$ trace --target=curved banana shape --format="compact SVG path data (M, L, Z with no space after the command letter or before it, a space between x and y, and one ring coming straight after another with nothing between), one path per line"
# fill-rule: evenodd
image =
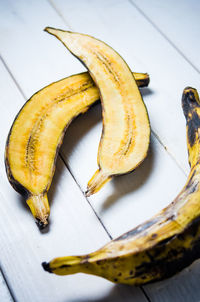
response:
M72 256L57 258L48 263L43 263L44 270L60 275L66 275L80 272L100 276L116 283L133 284L138 285L164 279L173 275L192 263L196 259L200 257L200 173L200 101L196 90L188 87L183 92L182 104L187 123L187 134L189 158L191 169L187 182L183 189L174 201L151 219L118 238L110 242L102 248L90 254L82 256Z
M92 77L99 89L100 93L103 111L103 130L98 153L98 162L99 168L89 182L86 193L87 197L95 193L108 181L115 175L123 174L132 171L143 161L147 154L150 140L150 126L147 111L134 78L130 70L125 61L121 58L119 54L106 44L90 36L82 34L59 30L48 27L44 30L57 37L70 51L74 55L81 60L88 69Z
M25 194L28 205L40 228L45 227L48 222L48 218L50 210L47 197L47 193L51 183L55 168L56 158L66 129L70 122L78 115L86 111L95 102L99 99L99 92L89 74L87 72L68 77L52 84L44 88L32 96L23 107L17 116L12 126L7 140L6 151L6 165L8 178L14 189L20 193ZM149 84L149 75L136 73L135 75L138 85L143 87Z

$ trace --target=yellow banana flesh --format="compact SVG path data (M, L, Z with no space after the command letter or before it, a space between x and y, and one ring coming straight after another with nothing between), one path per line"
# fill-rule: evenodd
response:
M115 175L123 174L133 170L143 161L147 154L150 140L150 126L147 111L134 78L126 62L121 58L119 54L105 43L90 36L82 34L47 27L45 31L55 36L68 48L71 53L81 60L88 69L100 92L103 114L103 130L98 152L98 162L99 168L88 183L86 194L88 196L97 192L107 182Z
M48 219L50 211L47 195L47 193L51 183L55 168L55 163L59 148L60 148L65 131L70 122L78 115L86 111L95 102L99 99L99 92L89 74L87 72L68 77L52 84L44 88L32 96L23 107L17 116L8 135L5 157L8 178L13 187L19 192L25 195L27 203L40 228L45 227L48 223ZM149 78L148 74L135 73L137 84L143 87L149 84Z
M149 220L109 243L100 249L93 253L81 256L72 256L56 258L48 263L44 262L42 265L45 270L59 275L66 275L80 272L100 276L116 283L132 284L139 285L170 277L192 263L195 260L200 257L200 162L200 103L197 91L192 88L188 87L183 91L182 104L187 123L187 141L191 170L186 184L180 193L171 204Z

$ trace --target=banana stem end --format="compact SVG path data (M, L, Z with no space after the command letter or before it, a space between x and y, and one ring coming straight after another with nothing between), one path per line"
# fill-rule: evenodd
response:
M107 182L111 180L112 177L101 170L97 170L93 176L88 183L86 193L85 191L85 196L88 197L98 192Z
M53 273L57 275L69 275L78 273L82 272L84 273L89 272L88 267L89 263L88 262L87 255L83 256L72 256L62 257L56 258L49 262L42 262L42 264L41 264L44 270L50 273Z
M42 262L42 264L41 264L44 270L50 273L52 273L52 269L51 271L50 266L48 262Z
M44 229L48 224L48 220L50 212L50 209L48 201L47 195L46 193L44 194L34 195L30 195L26 201L36 221L36 223L40 230Z

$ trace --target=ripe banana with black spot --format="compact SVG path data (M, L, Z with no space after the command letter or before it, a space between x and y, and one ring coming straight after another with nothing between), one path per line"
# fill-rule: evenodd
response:
M50 209L47 196L54 172L57 155L62 142L65 131L72 120L81 113L83 113L95 102L99 99L99 92L89 74L86 72L80 74L68 77L52 84L42 89L31 97L22 108L15 119L7 139L5 158L6 167L8 179L15 190L24 195L34 217L40 228L44 227L48 224L48 220ZM149 82L149 75L136 73L134 75L138 84L142 87L147 86Z
M99 89L101 99L103 114L103 129L98 154L98 162L99 168L88 183L86 194L88 196L95 193L107 182L114 176L127 173L135 169L143 161L147 154L150 141L150 126L147 111L134 78L127 64L118 53L105 43L90 36L82 34L47 27L45 31L57 37L68 48L71 53L81 60L88 69L91 76Z
M180 193L172 203L148 221L142 224L118 238L110 242L102 248L93 253L81 256L70 256L57 258L48 263L44 262L43 267L45 270L59 275L66 275L80 272L100 276L116 283L132 284L139 285L163 279L173 275L189 265L195 260L200 257L200 102L197 91L192 88L188 87L183 91L182 104L187 123L187 143L189 155L189 161L191 168L186 184Z

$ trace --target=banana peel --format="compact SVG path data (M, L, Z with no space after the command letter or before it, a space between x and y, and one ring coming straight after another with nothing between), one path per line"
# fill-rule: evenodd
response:
M107 279L115 283L119 283L133 285L141 285L167 278L172 276L186 267L199 258L200 254L200 171L200 101L196 89L188 87L183 91L182 101L182 105L187 124L187 144L191 169L186 183L182 190L171 204L147 221L126 233L116 239L111 241L99 250L86 255L59 257L47 262L41 263L45 271L59 275L68 275L78 273L84 273L99 276Z

